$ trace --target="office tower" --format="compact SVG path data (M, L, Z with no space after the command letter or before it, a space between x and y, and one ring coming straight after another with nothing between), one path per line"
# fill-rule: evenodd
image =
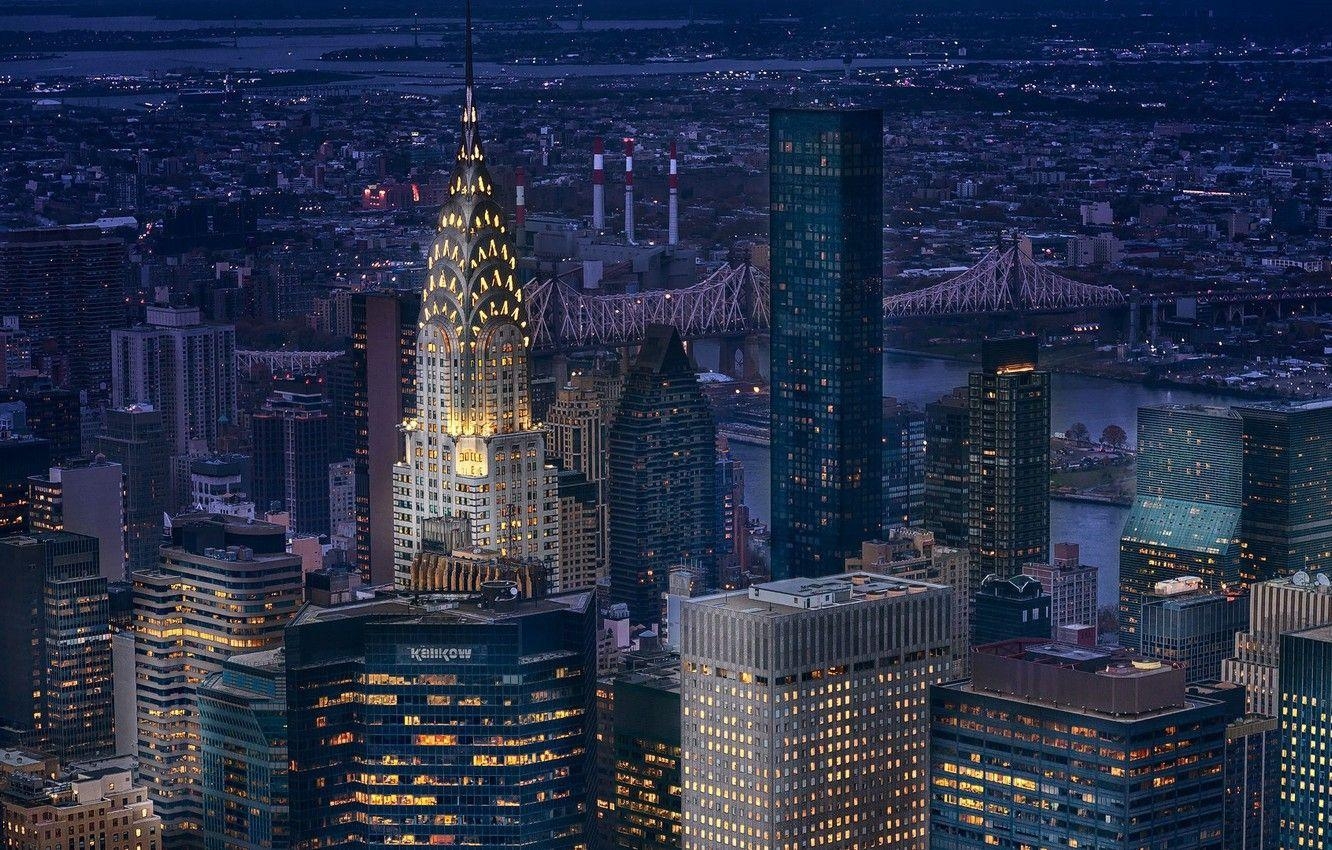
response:
M1249 629L1235 634L1234 655L1222 662L1222 679L1245 687L1248 712L1267 716L1276 716L1278 712L1280 634L1332 624L1332 581L1325 572L1311 573L1301 571L1292 576L1254 584L1249 587Z
M237 393L235 359L235 329L232 325L202 324L198 307L148 306L145 323L112 333L112 407L146 403L162 413L165 435L173 456L190 454L192 441L201 441L209 450L218 450L219 429L237 421Z
M98 574L97 540L67 531L13 536L0 540L0 574L5 577L5 592L0 597L0 682L0 719L32 745L63 760L85 759L109 754L114 750L111 639L106 579Z
M922 529L896 527L888 530L885 540L866 541L862 545L859 558L846 560L847 572L863 571L916 581L948 586L951 590L952 620L951 630L954 637L954 675L963 676L969 661L972 600L969 570L969 556L966 550L937 544L935 533Z
M36 437L49 440L53 462L62 462L82 454L82 409L79 391L54 387L48 378L37 377L25 380L15 386L12 380L10 388L0 388L0 400L7 403L20 402L24 408L27 432Z
M385 598L327 609L306 607L286 636L292 847L301 850L332 846L437 845L571 850L587 846L594 718L596 608L592 592L532 600L511 592L517 587L500 582L481 602L448 607Z
M111 462L120 466L123 474L124 506L124 548L126 555L125 570L129 572L152 567L157 563L159 549L162 543L169 479L168 449L161 414L150 406L136 406L107 411L104 433L96 439L97 452Z
M968 516L973 588L991 573L1005 579L1021 573L1022 564L1048 561L1050 528L1049 494L1050 374L1037 369L1039 347L1034 337L985 340L981 347L981 369L968 375L970 481L968 491Z
M322 391L322 382L312 376L280 383L261 409L251 415L253 458L251 495L258 509L264 511L279 510L288 513L288 530L297 534L325 535L329 533L329 468L331 461L331 429L327 403Z
M98 540L100 573L106 579L121 580L126 576L124 524L122 510L124 497L122 466L99 459L93 460L84 459L61 466L52 466L45 475L30 476L29 513L29 529L35 531L67 531L93 537Z
M574 374L565 385L557 391L543 424L546 436L547 458L561 468L582 473L596 486L598 494L598 521L599 533L597 557L604 564L609 560L609 522L607 502L607 441L610 424L618 407L625 379L616 369L608 368L599 361L594 368Z
M1187 575L1200 577L1206 587L1221 590L1238 588L1241 582L1239 533L1241 516L1242 434L1240 417L1227 408L1167 404L1138 409L1138 446L1135 501L1121 536L1119 624L1121 641L1128 646L1139 645L1139 609L1143 597L1151 592L1157 582Z
M1327 847L1325 805L1332 778L1326 754L1326 742L1330 733L1326 717L1327 708L1332 701L1332 625L1280 635L1280 648L1278 717L1281 746L1281 779L1277 844L1283 850L1299 848L1322 850Z
M669 569L682 564L694 569L705 586L716 587L717 514L715 429L708 405L675 328L649 324L643 344L628 374L608 442L608 488L611 600L627 604L632 622L644 624L658 623Z
M681 728L680 657L662 652L652 663L638 663L613 678L613 707L608 740L598 743L609 750L612 763L609 794L613 799L613 817L599 829L608 833L608 846L625 850L668 850L681 846Z
M1226 850L1277 850L1280 777L1280 753L1279 724L1277 718L1248 715L1232 721L1226 728L1225 747L1225 789L1222 846Z
M417 415L402 425L404 452L393 470L395 583L404 585L419 549L423 522L433 517L466 516L475 545L499 549L503 555L559 562L558 497L555 470L545 463L544 435L532 422L529 395L530 340L526 306L518 283L511 236L484 157L469 62L467 69L459 146L435 240L430 249L416 350Z
M46 344L69 361L68 375L55 375L58 385L88 390L106 387L111 378L107 355L111 330L126 325L125 293L129 268L127 249L121 238L104 236L98 228L85 226L16 231L0 234L0 315L15 315L34 342Z
M1026 575L1018 575L1006 579L992 574L984 578L973 595L971 647L1018 638L1048 638L1052 635L1051 598L1038 580Z
M1005 642L974 649L971 680L938 685L930 691L930 847L934 850L1075 846L1130 850L1146 847L1221 849L1225 728L1232 718L1228 701L1187 694L1182 669L1121 651L1076 647L1043 639Z
M112 763L104 767L94 765L62 773L53 778L25 773L11 775L0 796L6 835L5 847L11 850L51 850L76 847L100 850L148 850L161 846L162 823L145 788L136 783L130 768Z
M204 850L262 850L289 847L288 775L286 677L283 652L281 648L232 656L224 661L220 671L207 677L198 688L203 842Z
M922 525L925 481L925 422L923 413L919 408L900 403L895 398L883 398L883 488L884 510L883 527Z
M551 582L557 593L594 587L605 574L603 563L598 557L601 528L598 521L600 499L597 487L581 473L570 470L560 470L558 474L560 561Z
M0 538L25 531L27 527L30 491L30 478L48 470L51 459L51 443L44 439L0 431Z
M1200 578L1188 576L1156 583L1152 593L1142 597L1140 611L1140 647L1143 654L1176 664L1184 669L1188 684L1217 681L1220 677L1222 661L1230 655L1236 636L1248 627L1248 599L1236 593L1223 593L1204 588Z
M376 585L389 584L393 579L394 524L393 519L393 467L403 450L397 426L416 412L416 345L421 299L416 292L368 292L353 294L351 304L353 332L350 354L353 380L352 409L354 457L356 465L357 538L355 563L364 581Z
M857 553L861 542L880 535L883 515L882 472L882 229L883 225L882 114L877 110L777 110L769 114L771 290L772 575L774 579L839 573L844 559Z
M1022 572L1038 580L1051 600L1051 620L1052 636L1057 637L1062 626L1082 625L1091 627L1095 636L1098 623L1097 597L1098 587L1098 567L1080 563L1080 551L1077 543L1055 543L1053 560L1051 564L1031 563L1023 565Z
M170 844L199 847L203 817L197 689L206 677L221 670L226 659L238 653L271 649L281 644L284 627L291 621L301 600L301 558L286 552L286 532L281 526L204 514L191 514L174 518L170 543L162 549L158 567L133 573L140 776L158 807Z
M924 847L927 823L928 687L949 677L953 644L948 588L861 572L809 579L789 579L685 601L682 612L680 701L682 717L683 850L841 846Z
M190 486L186 502L191 510L214 514L245 515L254 519L254 502L250 499L251 483L251 456L235 453L196 456L190 460Z
M1290 575L1299 570L1316 570L1332 565L1332 439L1332 399L1309 402L1280 402L1246 405L1235 408L1243 423L1243 512L1241 520L1241 569L1246 581L1258 581Z

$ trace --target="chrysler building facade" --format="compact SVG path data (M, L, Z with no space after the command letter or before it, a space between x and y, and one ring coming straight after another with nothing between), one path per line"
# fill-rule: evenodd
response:
M470 545L497 550L505 556L543 560L550 566L552 589L558 590L559 553L557 472L546 464L543 432L532 425L529 395L530 331L522 291L516 280L516 253L482 151L473 91L471 53L469 37L461 139L437 233L428 253L428 280L423 291L417 346L417 411L402 424L405 452L394 470L395 584L407 588L412 562L421 553L424 524L432 518L451 518L469 529Z

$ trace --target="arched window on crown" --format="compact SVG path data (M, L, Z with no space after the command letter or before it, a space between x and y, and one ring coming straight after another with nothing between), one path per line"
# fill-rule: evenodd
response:
M530 412L527 353L523 342L521 330L504 317L482 332L482 372L488 376L485 400L489 420L498 433L509 433L530 428Z
M455 433L458 426L458 405L452 363L458 349L458 343L454 331L443 324L443 317L435 317L425 323L418 336L417 367L418 406L424 429L430 433L432 424L440 433Z

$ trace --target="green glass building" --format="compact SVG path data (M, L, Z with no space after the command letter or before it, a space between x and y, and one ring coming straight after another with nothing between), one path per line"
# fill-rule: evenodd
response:
M777 109L770 112L770 153L772 526L771 571L774 580L841 573L844 559L858 552L861 542L880 536L883 513L882 472L882 229L883 225L882 116L880 110L831 110Z
M1020 574L1025 563L1048 563L1050 530L1049 500L1050 374L1037 368L1039 349L1035 336L985 340L981 347L981 370L970 373L968 382L970 482L968 524L972 585L976 589L989 574L1007 578Z
M1233 590L1242 585L1239 545L1242 479L1242 423L1238 414L1227 408L1169 404L1140 408L1138 415L1138 447L1135 501L1120 539L1120 592L1119 619L1121 643L1136 648L1140 643L1140 607L1159 581L1195 575L1211 590Z
M1241 568L1246 581L1259 581L1291 575L1299 570L1317 570L1332 566L1332 399L1307 402L1281 402L1251 405L1235 408L1243 421L1243 502Z
M204 850L260 850L289 847L288 762L286 708L286 669L283 649L275 649L229 657L220 671L206 678L198 690L203 817L202 828Z

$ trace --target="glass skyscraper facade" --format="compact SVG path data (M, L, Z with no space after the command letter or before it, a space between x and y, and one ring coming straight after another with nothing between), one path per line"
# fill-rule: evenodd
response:
M1077 647L1040 640L994 644L972 652L972 680L933 686L930 697L930 850L983 850L987 848L1123 848L1221 849L1225 731L1234 709L1222 700L1186 694L1183 671L1172 665L1144 660L1127 653Z
M587 847L596 666L594 605L592 592L537 600L513 600L506 591L499 602L443 607L386 598L332 608L307 607L287 631L288 705L292 847L303 848L427 845L574 850Z
M1288 576L1299 570L1318 570L1332 565L1332 399L1309 402L1279 402L1236 407L1243 422L1243 468L1242 571L1248 582Z
M1037 369L1039 349L1035 337L984 340L981 347L981 370L970 373L968 383L970 484L968 490L972 588L976 588L991 573L1005 579L1019 574L1025 562L1048 562L1050 533L1049 500L1050 374Z
M772 527L771 572L773 579L840 573L844 559L857 553L861 542L879 537L883 515L882 472L882 228L883 224L882 115L878 110L777 110L770 112L770 151Z
M1226 408L1167 404L1140 408L1138 416L1138 447L1135 502L1121 536L1119 628L1122 643L1137 648L1140 640L1140 607L1159 581L1197 575L1206 587L1219 590L1238 587L1241 582L1239 536L1241 512L1242 453L1240 416Z
M234 656L224 661L222 670L205 679L198 691L203 815L202 828L204 850L259 850L288 847L288 768L285 659L281 648Z
M1324 850L1332 844L1332 835L1328 835L1325 804L1332 789L1332 771L1326 754L1332 733L1328 710L1332 702L1332 625L1281 635L1280 642L1278 719L1281 745L1280 762L1281 767L1278 842L1279 850Z
M711 412L676 331L669 326L650 326L638 356L630 370L608 440L611 600L627 604L633 623L658 623L669 570L679 564L691 568L703 587L717 586L716 551L719 543L715 432Z

